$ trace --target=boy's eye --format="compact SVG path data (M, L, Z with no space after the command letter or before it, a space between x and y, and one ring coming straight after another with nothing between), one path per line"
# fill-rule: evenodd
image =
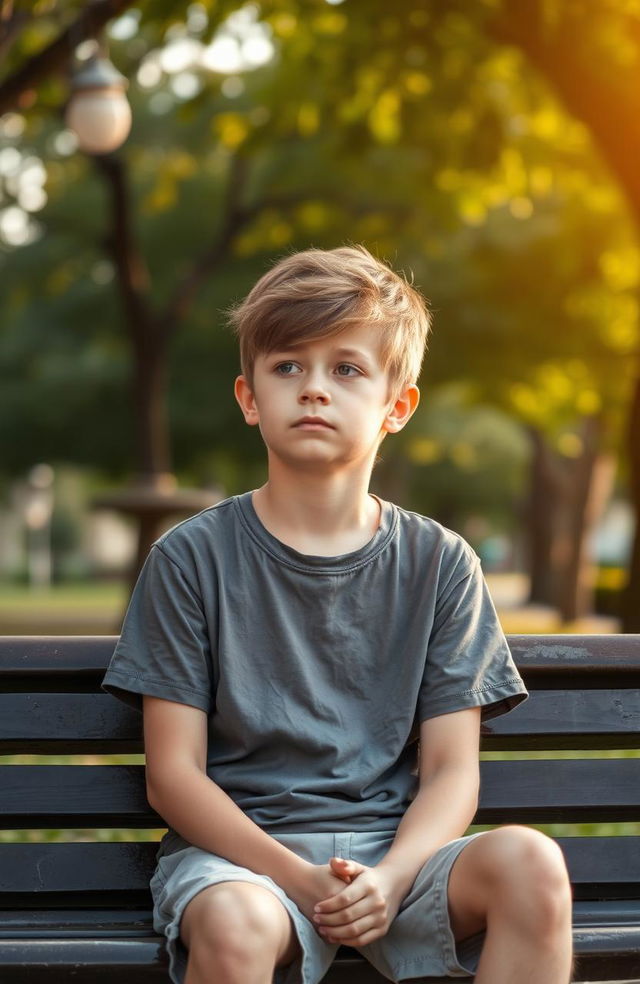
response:
M337 367L337 374L343 376L350 376L359 374L359 370L357 370L354 366L347 364L339 364Z
M280 364L275 367L275 371L276 373L284 376L291 375L297 372L298 368L296 364L292 362L285 362Z

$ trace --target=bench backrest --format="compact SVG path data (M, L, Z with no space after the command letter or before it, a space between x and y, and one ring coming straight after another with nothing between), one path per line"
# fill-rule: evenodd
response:
M565 636L509 636L512 651L532 697L510 714L486 723L482 745L487 752L542 753L542 757L483 761L478 824L574 822L613 823L640 819L640 757L579 758L580 751L640 749L640 636ZM105 764L99 756L140 754L142 749L141 715L100 690L100 683L116 642L113 637L0 638L0 755L20 755L19 761L0 765L0 828L34 829L139 828L155 832L164 825L146 801L143 763ZM143 842L82 842L70 835L67 843L0 843L0 907L149 907L148 883L157 846L151 834ZM640 899L640 836L563 838L577 899ZM91 756L80 764L32 763L25 755L71 755ZM575 750L576 757L549 758L548 751Z

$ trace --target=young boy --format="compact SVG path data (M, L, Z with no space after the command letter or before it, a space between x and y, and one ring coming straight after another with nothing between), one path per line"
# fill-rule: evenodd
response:
M360 246L288 255L265 274L231 316L240 340L242 367L234 392L247 424L260 427L268 455L268 480L259 490L232 497L180 524L156 541L137 585L103 687L144 710L148 800L168 824L152 883L155 925L167 938L171 979L178 984L319 984L341 943L357 947L390 980L476 973L476 984L568 984L571 959L570 891L562 857L554 842L528 828L510 827L463 837L477 806L480 719L507 712L526 696L487 593L477 557L462 538L431 520L383 501L367 492L380 441L405 427L419 402L416 384L430 321L424 301L408 283Z

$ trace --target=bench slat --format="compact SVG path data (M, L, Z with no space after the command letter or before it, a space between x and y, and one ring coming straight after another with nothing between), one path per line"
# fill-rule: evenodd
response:
M25 694L0 694L0 749L3 754L24 753L44 754L49 753L87 754L130 753L143 751L142 728L142 715L106 693L35 693Z
M589 689L566 691L543 690L531 692L529 699L510 713L488 721L483 727L483 748L543 749L577 748L582 749L615 747L624 748L629 747L636 748L640 743L640 689L602 690Z
M3 636L0 651L0 680L12 676L38 676L57 677L61 679L74 678L80 675L95 676L100 673L104 673L118 640L118 636Z
M118 938L29 940L29 959L26 963L24 944L21 940L0 940L0 970L12 984L65 984L71 979L78 984L112 984L115 979L134 980L140 984L169 984L163 941L155 935L145 939ZM578 965L578 980L587 975L589 980L637 980L639 967L640 928L608 925L603 929L595 927L588 930L574 929L574 942ZM331 969L331 984L385 984L386 979L379 975L359 957L345 950L340 952ZM415 978L415 984L450 984L450 979L438 978Z
M0 766L0 824L7 828L56 827L164 827L164 823L151 808L146 801L144 766L63 766L16 766Z
M7 895L15 896L12 904L18 904L17 897L36 897L69 893L119 893L124 903L129 895L148 893L148 884L155 867L158 842L131 842L95 843L89 842L0 844L0 908L8 908ZM640 898L640 837L622 836L618 837L574 837L557 839L566 858L577 898Z
M533 676L573 671L587 674L640 672L640 634L578 635L510 635L506 636L519 669ZM114 636L3 636L0 651L0 679L14 675L21 676L42 674L69 678L82 674L100 674L106 669L118 639Z
M33 692L0 694L0 750L3 754L56 752L105 754L142 751L142 715L106 693L49 693ZM533 691L529 699L509 714L489 721L483 728L483 747L487 749L578 748L612 748L635 747L640 743L640 689L598 690L587 689L572 691Z
M482 777L480 807L475 822L482 824L513 822L536 823L559 821L609 821L636 820L640 812L640 759L576 760L487 761L480 764ZM160 827L164 824L146 802L143 766L16 766L0 766L0 825L7 828L48 827Z
M604 759L600 760L556 759L523 761L489 761L481 763L481 792L477 823L496 824L510 822L509 818L521 823L612 821L636 821L640 813L640 759Z
M574 635L557 635L511 634L506 637L513 656L520 669L533 675L549 675L573 670L581 674L627 673L640 671L640 634Z

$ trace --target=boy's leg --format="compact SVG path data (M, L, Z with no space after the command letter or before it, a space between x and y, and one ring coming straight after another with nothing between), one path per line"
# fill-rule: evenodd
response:
M475 980L477 984L569 984L572 960L571 907L571 889L562 854L553 841L537 831L526 827L510 826L490 831L472 841L459 855L452 868L449 881L449 906L453 931L458 942L486 928L486 936Z
M189 952L185 984L264 984L271 984L275 966L290 963L299 953L298 940L288 913L276 896L266 888L246 882L228 881L211 886L197 894L186 907L180 925L180 935Z

